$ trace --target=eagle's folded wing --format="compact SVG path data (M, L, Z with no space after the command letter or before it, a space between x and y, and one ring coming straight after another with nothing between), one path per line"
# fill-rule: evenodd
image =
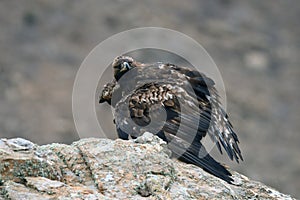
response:
M163 83L150 83L139 88L125 98L116 107L115 119L117 120L117 129L120 135L124 135L126 133L135 137L146 131L156 133L159 137L167 142L170 149L176 157L183 161L194 164L203 168L203 169L228 182L232 181L230 172L223 166L212 158L206 151L200 142L203 136L205 135L210 123L209 114L204 110L199 109L197 100L189 97L188 93L177 86ZM161 112L165 112L164 119L160 117L164 114Z
M210 125L208 131L208 133L212 140L216 143L219 150L222 155L221 144L225 150L232 161L234 159L239 163L239 159L243 160L240 150L238 146L239 141L237 135L235 133L226 113L223 109L219 100L218 94L214 86L214 81L207 77L203 74L197 71L186 68L175 67L173 68L185 74L196 94L200 107L203 103L209 103L210 105L205 107L205 109L210 116Z

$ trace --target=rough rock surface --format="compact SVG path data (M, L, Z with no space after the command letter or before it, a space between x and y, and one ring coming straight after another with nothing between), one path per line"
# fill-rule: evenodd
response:
M166 143L150 133L145 133L142 137L131 141L89 138L79 140L71 145L59 144L54 144L39 146L21 138L0 140L0 199L184 199L292 199L289 195L285 195L261 183L253 181L238 173L232 172L237 185L231 185L205 172L200 168L170 158L170 152L166 147Z

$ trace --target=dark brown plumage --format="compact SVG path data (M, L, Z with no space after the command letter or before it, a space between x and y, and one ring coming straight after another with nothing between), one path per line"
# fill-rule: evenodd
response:
M197 71L189 68L181 67L171 64L158 63L150 64L145 64L137 62L130 57L124 56L119 56L113 61L114 77L113 81L105 86L100 97L100 103L106 101L110 104L115 107L114 117L119 137L123 139L128 139L129 135L134 138L139 136L146 131L152 132L167 142L174 155L184 162L191 163L201 167L205 170L226 181L231 183L233 180L229 171L209 155L201 143L201 140L207 133L216 144L222 154L222 147L224 148L231 160L243 160L240 150L238 146L239 140L230 123L227 115L220 105L217 92L214 86L214 81Z
M116 81L114 78L112 82L106 84L103 89L101 93L101 94L100 98L99 103L107 102L110 106L111 105L112 93L112 92L114 89L116 85Z

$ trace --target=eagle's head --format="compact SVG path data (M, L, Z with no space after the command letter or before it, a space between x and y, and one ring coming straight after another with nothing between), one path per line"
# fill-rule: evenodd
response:
M112 65L114 72L114 76L117 81L127 72L131 69L137 66L137 62L132 58L128 56L119 56L115 58L112 64Z

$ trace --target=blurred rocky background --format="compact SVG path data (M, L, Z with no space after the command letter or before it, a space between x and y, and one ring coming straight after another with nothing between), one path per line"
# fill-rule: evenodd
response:
M300 197L300 89L300 66L300 43L299 34L300 2L289 0L279 0L275 2L271 0L259 1L217 0L213 1L195 0L182 1L176 0L159 1L157 0L140 2L131 0L97 0L79 1L75 0L49 1L25 0L27 1L1 0L0 6L0 138L22 137L39 144L55 142L68 143L78 140L72 116L72 89L77 70L85 57L97 44L116 33L132 28L148 26L160 26L183 32L201 43L217 64L222 75L227 95L227 109L233 124L240 138L245 161L239 165L223 160L232 168L243 174L272 186L282 192L291 194L296 197ZM107 116L106 121L112 121Z

